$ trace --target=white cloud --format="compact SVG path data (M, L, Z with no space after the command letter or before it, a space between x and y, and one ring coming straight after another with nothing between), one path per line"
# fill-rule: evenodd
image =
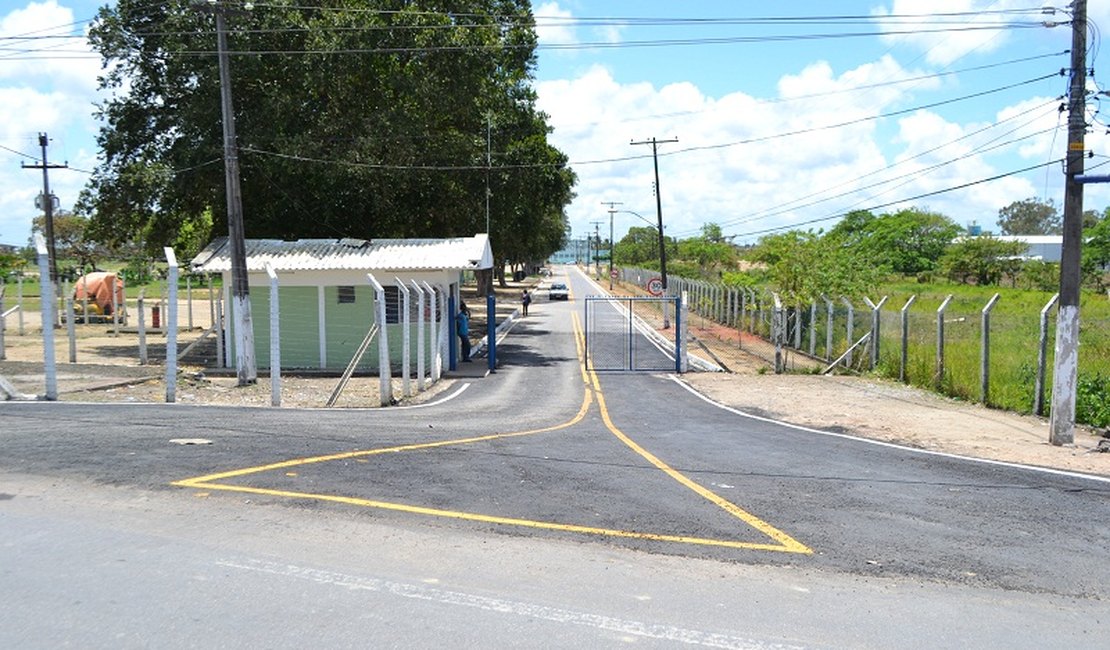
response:
M643 82L622 84L604 67L597 66L576 77L537 84L540 108L552 116L552 142L568 154L579 177L578 199L567 209L574 234L593 233L592 221L608 219L602 201L613 201L654 220L653 172L649 146L629 146L632 140L680 138L678 143L661 145L659 162L664 218L669 235L680 237L694 236L705 222L719 223L726 233L755 239L754 231L785 226L829 227L835 220L807 223L854 209L877 207L880 213L914 205L939 211L960 222L992 222L1001 206L1037 193L1029 179L1015 177L931 196L927 195L1012 170L1000 157L1014 154L1020 145L1012 144L989 153L981 149L1044 128L1044 120L1052 120L1051 110L1006 137L998 127L961 140L989 125L953 123L934 113L920 112L897 119L872 119L903 105L910 95L940 84L936 81L910 86L884 83L918 75L886 57L838 74L828 64L817 62L779 80L777 97L759 98L738 91L715 99L687 82L658 87ZM616 232L618 238L631 226L643 225L634 217L617 215ZM1045 102L1033 100L1011 110L1026 111ZM618 159L593 165L582 162ZM1016 118L1009 129L1023 124Z
M51 138L47 156L52 164L67 162L74 168L91 169L95 164L95 152L90 151L97 126L92 116L99 70L99 60L64 58L90 53L83 37L75 39L42 39L19 42L19 47L29 50L30 59L5 58L0 68L0 146L0 163L6 171L0 175L0 243L24 245L30 234L31 219L39 212L33 207L33 198L42 191L42 176L40 171L20 169L21 163L37 164L42 155L37 134L44 132ZM53 0L29 3L0 17L0 36L61 36L82 35L81 29L73 30L74 12ZM88 176L77 171L57 169L50 171L51 192L58 196L63 208L71 209Z
M571 44L579 42L574 28L571 10L561 8L558 2L548 2L533 8L533 14L535 18L537 36L541 44Z
M994 13L981 16L964 16L942 17L936 15L988 11L996 12L1014 8L1028 8L1028 3L1015 0L932 0L926 4L919 0L894 0L889 10L884 7L875 10L873 14L879 21L880 27L888 32L910 32L896 34L890 33L883 39L889 44L905 44L921 50L929 63L936 65L947 65L972 52L983 54L1000 49L1011 37L1011 32L1004 29L989 29L1006 18L1001 14ZM1037 16L1020 15L1015 19L1020 21L1037 20ZM916 16L937 16L923 19Z

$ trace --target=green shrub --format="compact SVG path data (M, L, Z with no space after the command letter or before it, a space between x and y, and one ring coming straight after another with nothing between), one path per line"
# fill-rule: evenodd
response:
M1100 373L1092 375L1079 375L1077 385L1076 412L1076 422L1099 427L1105 427L1110 426L1110 376L1105 376Z

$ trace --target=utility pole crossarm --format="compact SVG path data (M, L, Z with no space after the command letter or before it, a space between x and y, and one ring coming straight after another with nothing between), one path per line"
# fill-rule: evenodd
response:
M44 214L44 225L46 244L48 256L48 264L49 278L52 283L56 284L58 280L54 226L53 219L54 215L53 196L50 190L49 181L49 170L69 168L67 163L61 165L55 164L49 164L47 158L47 150L49 139L46 132L42 132L37 136L42 152L42 160L41 164L30 165L22 162L23 169L41 169L43 174L43 182L42 207Z

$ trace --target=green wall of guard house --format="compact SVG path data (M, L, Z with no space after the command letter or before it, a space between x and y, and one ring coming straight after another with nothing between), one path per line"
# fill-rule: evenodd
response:
M282 369L303 369L341 371L347 366L376 319L375 290L368 285L353 285L353 302L347 290L341 303L339 286L323 286L323 324L320 320L321 305L320 286L279 286L279 333L282 342L280 352ZM257 368L270 369L270 294L268 285L251 284L250 298ZM395 369L400 367L403 349L403 322L387 324L390 362ZM416 292L410 290L410 361L412 373L417 370L417 328L418 309ZM376 373L379 367L379 348L376 338L360 360L357 370ZM425 370L429 373L435 353L431 323L425 321ZM233 328L235 324L232 302L227 300L225 318ZM232 334L228 340L230 366L234 366L235 338ZM425 312L432 313L428 303L429 297L425 295ZM322 324L324 335L322 350L320 333ZM397 319L402 319L398 302Z

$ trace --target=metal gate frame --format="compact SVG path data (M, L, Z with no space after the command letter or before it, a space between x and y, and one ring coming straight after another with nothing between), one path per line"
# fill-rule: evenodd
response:
M659 303L665 311L668 303L672 306L674 316L672 326L676 336L673 344L674 372L682 373L682 337L685 331L682 315L682 299L678 296L603 296L587 296L584 301L585 308L584 331L584 351L586 370L591 371L617 371L660 372L662 368L637 368L633 343L635 335L640 334L651 343L662 348L671 342L656 333L651 327L635 314L633 307L635 303ZM591 320L590 313L597 303L604 303L620 311L613 303L622 303L627 305L623 310L627 326L626 335L628 355L625 367L597 368L594 363L590 345Z

